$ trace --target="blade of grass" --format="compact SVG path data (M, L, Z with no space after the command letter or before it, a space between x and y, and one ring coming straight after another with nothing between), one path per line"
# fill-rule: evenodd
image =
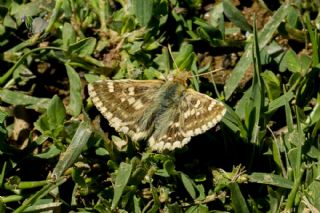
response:
M131 175L132 167L132 166L133 165L122 162L119 167L117 176L115 181L114 190L114 194L112 202L111 209L115 209L117 207L125 187L126 186Z
M90 128L90 125L86 122L81 122L75 134L74 135L70 144L66 151L64 152L63 156L58 162L52 173L52 177L57 178L59 178L65 170L71 166L75 161L80 154L83 149L83 148L87 143L91 135L92 131Z
M184 186L188 192L190 196L194 199L196 199L196 192L195 190L193 181L186 175L184 173L180 173L181 179Z
M13 213L17 213L24 212L25 209L33 204L38 200L45 196L46 195L51 191L62 184L68 179L64 178L59 178L61 179L57 179L55 183L52 183L48 184L42 188L42 189L37 192L32 196L23 202L21 206L14 211L13 212Z
M246 20L246 19L243 15L230 1L231 0L224 0L223 3L224 14L228 17L227 18L237 26L243 30L250 32L252 32L252 28Z
M250 44L246 49L243 55L237 64L232 73L229 79L227 80L224 88L226 101L227 100L231 97L231 96L233 92L236 88L247 70L249 67L252 61L251 57L252 53L252 44ZM272 18L270 20L264 27L259 34L258 39L260 47L261 48L262 48L267 45L267 44L271 39L273 36L274 32L275 32L282 21L287 15L287 11L288 5L284 4L274 13L274 14Z
M258 183L271 185L281 187L281 188L292 189L294 184L292 181L279 175L267 173L263 173L255 172L250 175L249 176L249 181L252 182Z
M82 107L81 87L81 82L80 78L78 74L70 65L66 64L65 64L69 80L70 86L70 100L68 109L70 110L71 115L76 116L77 116L80 114Z
M229 186L231 193L231 197L233 209L234 209L236 213L246 213L250 212L247 205L245 200L241 192L238 184L234 182L232 183L230 183Z

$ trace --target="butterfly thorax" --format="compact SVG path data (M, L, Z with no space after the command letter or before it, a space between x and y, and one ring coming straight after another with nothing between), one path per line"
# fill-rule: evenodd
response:
M178 82L171 81L167 81L160 89L157 94L154 103L147 109L142 117L139 122L142 129L148 129L149 131L148 135L151 134L158 135L162 135L166 132L173 115L175 114L181 99L186 88Z
M165 107L165 108L174 106L178 104L179 102L180 97L182 96L183 92L185 89L185 87L179 83L175 81L168 81L163 85L158 94L158 98L160 107Z

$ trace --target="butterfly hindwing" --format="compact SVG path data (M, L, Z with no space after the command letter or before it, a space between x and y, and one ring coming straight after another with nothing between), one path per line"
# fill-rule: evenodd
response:
M156 130L153 134L149 139L149 144L152 150L162 151L166 149L171 150L172 150L176 148L180 148L190 141L191 137L185 137L185 135L181 127L180 119L182 115L180 110L177 108L178 109L173 109L173 113L168 113L168 117L169 115L171 119L169 122L165 120L164 119L161 125L166 127L165 132L164 131L162 135L161 132Z
M152 103L160 88L164 82L160 80L102 80L89 84L88 90L93 102L98 109L109 122L110 126L114 127L118 131L130 135L135 140L139 140L145 138L147 135L147 129L142 129L137 125L139 120L143 115L146 110Z

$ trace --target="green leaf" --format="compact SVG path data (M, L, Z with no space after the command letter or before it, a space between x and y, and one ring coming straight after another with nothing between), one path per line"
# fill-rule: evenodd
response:
M183 213L183 210L181 206L176 202L172 203L170 203L166 204L167 212L170 213Z
M7 14L4 19L3 21L3 25L6 27L11 27L9 28L17 29L17 25L15 21L13 19L9 14Z
M184 186L188 192L190 196L194 199L196 199L196 193L194 185L195 186L194 182L188 177L188 176L181 172L180 174L182 182Z
M136 196L133 197L134 205L134 213L141 213L142 212L139 204L141 199L142 198L139 198Z
M263 73L261 73L262 79L264 80L264 84L268 95L269 100L271 101L279 97L281 93L280 81L276 75L271 71L268 71L268 70Z
M49 183L40 190L31 196L22 203L22 205L14 211L12 212L14 213L18 213L25 212L24 210L28 207L37 202L38 200L47 195L54 189L63 184L63 183L67 180L62 178L57 180L53 183Z
M305 193L304 195L310 198L312 199L308 199L311 205L316 209L320 209L320 184L318 180L313 180L309 186L308 185L308 189L303 193Z
M311 112L308 117L306 123L311 126L312 125L319 121L320 119L320 95L317 99L317 101Z
M213 28L217 28L221 34L222 38L226 37L225 36L224 16L223 11L223 3L215 3L212 8L209 12L209 19L207 20L208 24L212 26Z
M195 59L195 54L193 48L193 46L189 44L185 44L180 48L179 52L174 54L174 59L176 64L181 71L186 70L190 70L192 64Z
M1 142L0 143L0 156L2 153L2 151L6 152L4 148L3 150L4 147L2 147L3 145L6 146L8 145L4 145L4 142L7 138L8 131L7 131L5 123L6 119L8 115L8 113L4 111L3 112L0 108L0 141L3 141ZM0 185L1 183L1 177L0 179Z
M91 37L92 38L88 37L90 38L86 38L79 41L78 42L71 45L70 45L68 50L71 54L76 55L80 57L82 57L87 56L92 54L96 45L96 39Z
M259 48L256 29L256 25L254 23L254 37L253 54L254 72L252 84L250 92L250 97L248 101L246 106L245 117L245 121L250 139L250 142L253 143L259 144L259 140L258 133L259 131L264 130L265 126L264 121L264 104L265 100L264 85L260 75L261 71L261 64Z
M1 171L0 178L0 182L1 186L3 186L5 178L6 171L7 167L7 163L5 160L0 166L2 166Z
M67 23L64 23L62 35L63 45L63 49L67 50L70 45L75 43L76 41L76 35L72 25L70 23L66 22Z
M39 34L43 32L44 32L44 31L46 28L48 24L45 20L40 17L37 17L33 19L32 24L32 33L35 34Z
M282 170L280 171L285 172L284 164L283 163L280 150L281 150L281 145L278 139L277 138L273 138L275 139L272 139L272 153L273 159L279 170Z
M159 69L160 70L164 71L168 74L171 69L170 59L170 55L168 49L169 48L162 48L162 54L157 55L157 56L154 60L154 62L158 65Z
M290 149L288 153L288 158L290 165L293 170L294 178L296 179L300 176L301 170L301 163L302 159L301 146L297 146L297 147ZM290 136L294 138L291 140L296 140L297 143L303 143L304 141L302 137L300 135L300 137L296 134L290 133L294 135ZM294 137L295 136L297 137Z
M34 123L36 129L37 129L43 133L49 133L51 137L55 138L62 131L65 118L66 114L65 113L65 109L63 104L59 97L55 95L50 101L48 105L48 107L46 113L42 114L38 120ZM48 132L45 131L50 131Z
M1 109L0 110L0 125L2 125L3 124L5 120L8 115L9 114Z
M71 142L66 151L65 151L60 159L57 164L52 173L52 177L59 178L67 168L69 168L76 160L80 154L87 143L91 135L92 131L89 124L85 122L82 122L79 126L76 132L73 137Z
M288 50L284 57L284 59L283 59L286 63L288 70L292 72L297 72L297 73L301 72L301 65L300 60L294 51L290 49L291 50Z
M69 80L70 86L70 102L68 108L70 112L70 114L74 116L78 116L80 114L82 107L81 86L81 82L80 78L78 74L69 64L65 64Z
M227 109L227 112L224 116L222 120L223 123L231 130L235 133L240 132L240 134L243 139L247 139L247 131L241 120L242 118L239 117L238 114L234 112L232 108L226 105L225 105Z
M196 206L191 206L191 207L187 209L186 213L208 213L209 211L208 207L205 205L201 204Z
M223 0L223 5L224 13L232 23L233 23L240 28L245 31L252 32L252 28L248 23L242 13L228 0Z
M286 105L286 103L288 103L294 96L295 95L291 92L288 92L286 93L274 100L270 102L268 106L268 110L267 114L274 111L275 110L276 110L281 107Z
M55 146L56 145L51 145L47 151L45 152L34 155L36 157L43 159L50 159L56 156L58 156L61 152L62 151Z
M261 173L255 172L248 176L249 177L249 181L252 182L264 184L271 185L283 188L290 189L293 187L293 183L290 179L289 181L288 179L278 175L269 173Z
M0 90L0 97L2 101L12 105L17 105L26 106L26 108L33 109L39 112L44 112L48 107L48 105L50 101L50 99L44 98L39 98L23 94L23 93L16 91L12 91L4 89Z
M289 100L287 99L285 99L284 102L285 109L286 121L288 128L289 133L293 131L294 127L292 114L291 108L289 102ZM286 95L286 91L284 91L284 97L287 98L288 96Z
M38 7L43 4L43 1L41 0L36 0L28 3L17 5L17 6L12 8L11 13L12 14L13 14L18 17L15 18L22 20L20 19L25 16L29 17L36 16L41 12L41 7Z
M66 115L65 109L63 104L60 98L56 95L51 99L51 100L48 107L47 114L48 121L49 127L52 130L59 126L60 125L62 125L65 119Z
M115 181L114 190L114 194L112 202L111 208L114 209L118 206L118 202L119 202L122 195L125 187L127 184L131 174L132 168L132 166L133 165L122 162L119 167L117 175Z
M241 192L238 184L234 182L232 183L230 183L229 186L231 193L231 198L233 209L234 209L236 213L246 213L250 212L247 205L245 200Z
M132 9L133 14L135 15L137 19L141 26L147 26L150 21L153 14L153 0L147 0L149 1L141 0L129 0L131 1Z

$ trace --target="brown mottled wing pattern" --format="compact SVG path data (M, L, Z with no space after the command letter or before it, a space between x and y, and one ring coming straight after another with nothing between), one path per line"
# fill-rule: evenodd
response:
M102 80L89 84L88 89L90 97L97 108L109 122L110 126L114 127L117 131L122 132L131 136L133 140L139 140L147 137L148 130L139 128L138 121L143 115L146 109L152 104L157 93L164 82L160 80Z
M191 89L187 89L184 96L184 101L182 101L179 108L183 116L180 117L180 121L185 137L190 137L198 135L203 133L213 127L221 120L225 113L226 109L222 103L204 94L195 91Z
M172 114L171 118L172 118L171 122L162 124L161 126L168 125L166 133L162 135L158 135L154 134L150 137L149 142L150 146L153 150L162 151L166 149L172 150L176 148L180 148L190 141L191 137L198 135L204 132L213 127L221 120L224 115L226 111L224 105L220 102L204 94L197 92L192 89L186 89L183 94L182 98L181 98L177 109Z

